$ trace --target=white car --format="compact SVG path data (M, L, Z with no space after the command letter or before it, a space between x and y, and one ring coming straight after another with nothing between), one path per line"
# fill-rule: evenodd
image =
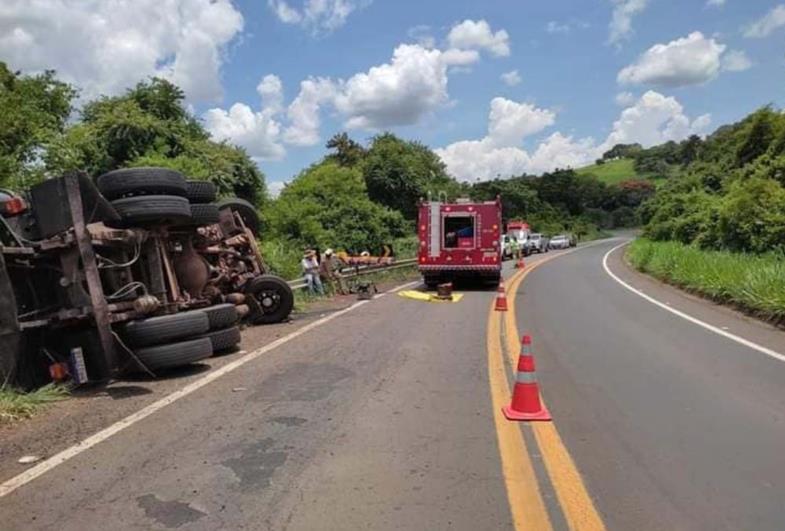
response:
M570 247L570 239L565 235L558 235L550 239L549 245L549 249L566 249Z

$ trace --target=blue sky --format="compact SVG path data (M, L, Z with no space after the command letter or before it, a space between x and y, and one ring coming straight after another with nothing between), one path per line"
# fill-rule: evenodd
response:
M238 0L100 1L42 0L33 7L23 0L13 0L0 14L0 55L14 67L30 71L54 68L89 95L119 92L143 75L165 75L184 87L193 108L215 137L243 145L259 162L274 190L324 154L324 143L333 133L344 130L363 142L382 129L422 141L435 148L458 179L475 180L587 163L616 141L652 143L708 132L765 104L783 105L785 81L785 5L763 0L573 0L546 2L511 0L428 2L373 0Z

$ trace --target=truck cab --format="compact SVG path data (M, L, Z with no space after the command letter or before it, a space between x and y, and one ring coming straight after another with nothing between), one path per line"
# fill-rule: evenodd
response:
M428 201L420 204L418 219L418 233L419 241L418 264L425 283L431 289L439 283L452 281L458 278L475 278L497 286L501 276L502 258L501 203L498 197L496 201L472 202L466 199L460 199L453 202Z

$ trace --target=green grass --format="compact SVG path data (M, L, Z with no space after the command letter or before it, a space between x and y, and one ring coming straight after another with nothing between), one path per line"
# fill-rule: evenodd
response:
M757 255L719 251L709 251L675 242L656 242L645 239L637 239L629 247L626 255L631 264L638 269L664 281L719 302L730 304L764 319L781 324L785 322L785 256L778 254Z
M34 391L26 393L7 386L0 386L0 425L6 424L30 417L51 403L68 397L68 391L63 385L49 384Z
M619 159L599 165L595 164L581 168L575 170L578 175L594 175L601 181L607 184L617 184L624 181L634 179L643 179L652 181L657 187L667 180L661 177L655 178L653 174L642 174L635 171L633 159Z

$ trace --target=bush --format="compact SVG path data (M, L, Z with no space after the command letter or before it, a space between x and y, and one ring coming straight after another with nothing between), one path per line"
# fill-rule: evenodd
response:
M412 228L399 213L372 202L368 197L360 169L343 167L330 160L313 166L303 172L289 184L269 207L266 216L272 239L288 243L300 251L307 247L331 248L356 253L364 251L379 253L384 245L413 232Z
M718 211L718 229L725 239L722 246L733 251L744 251L756 253L762 253L775 250L785 251L785 189L777 182L770 179L753 178L745 181L737 181L732 183L726 196L722 199Z
M672 284L706 296L718 301L733 304L764 318L779 322L785 321L785 256L781 253L769 253L762 255L753 255L723 251L709 251L674 242L656 242L646 239L637 239L629 247L626 255L634 267Z

